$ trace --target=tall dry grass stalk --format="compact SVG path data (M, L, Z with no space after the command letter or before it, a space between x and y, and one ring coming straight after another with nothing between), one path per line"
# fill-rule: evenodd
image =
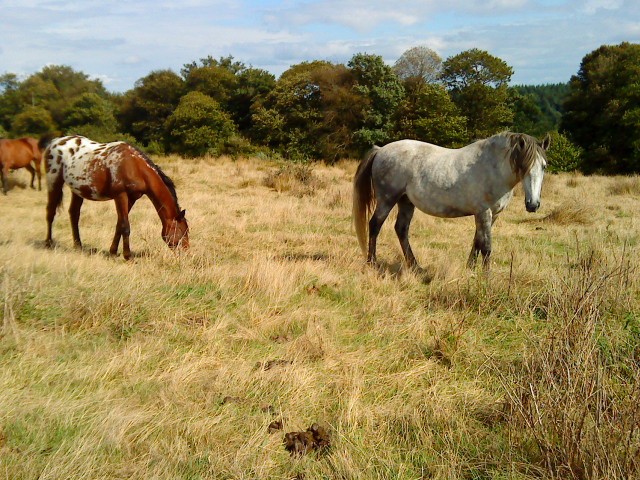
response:
M639 231L633 195L608 195L609 178L585 177L569 188L570 175L548 175L540 214L526 214L520 194L494 225L491 276L464 269L475 226L470 218L444 220L416 213L411 232L412 246L424 271L406 271L390 218L378 240L382 272L366 267L351 224L351 182L356 162L313 166L312 177L291 175L289 187L271 184L282 165L254 159L161 157L156 160L173 180L190 224L190 251L171 253L160 237L160 223L150 201L138 201L131 215L132 262L106 254L117 218L112 202L84 204L80 225L85 251L74 250L67 213L61 210L54 225L55 250L44 249L46 193L13 187L0 206L0 478L21 479L131 478L268 479L299 478L410 479L579 477L600 478L634 471L636 442L639 299L637 279ZM293 457L283 448L284 432L304 430L316 421L328 426L333 441L329 451ZM576 197L587 199L596 213L591 224L540 220ZM270 423L281 420L284 430L269 434Z
M640 472L640 320L627 309L633 304L636 269L630 262L625 253L612 264L599 251L591 251L580 254L566 265L567 275L547 293L544 314L550 328L543 337L530 340L522 362L504 382L510 402L512 435L524 445L533 444L537 448L531 455L550 477L583 479L636 478Z

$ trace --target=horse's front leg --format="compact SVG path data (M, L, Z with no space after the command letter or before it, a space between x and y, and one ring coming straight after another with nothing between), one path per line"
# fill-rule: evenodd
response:
M483 266L485 271L489 271L491 250L491 241L492 211L489 209L475 215L475 219L476 229L471 251L467 263L468 268L473 269L475 266L479 252L481 253L483 258Z
M129 260L131 256L129 243L130 227L128 216L129 208L129 200L127 194L123 193L114 198L118 217L118 219L112 244L110 248L110 254L116 255L117 253L121 236L123 240L123 256L125 260Z

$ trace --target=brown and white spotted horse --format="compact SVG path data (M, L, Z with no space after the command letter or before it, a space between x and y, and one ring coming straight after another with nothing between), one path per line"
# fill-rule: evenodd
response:
M80 136L67 136L52 140L44 152L48 191L47 218L48 227L46 245L52 247L52 226L57 209L61 204L63 187L65 183L70 187L72 195L69 211L75 247L82 248L79 231L80 210L84 199L102 201L113 199L116 205L118 219L113 240L109 252L116 256L121 236L123 240L123 257L128 260L131 256L129 243L130 229L128 215L135 202L143 195L147 195L155 207L162 224L162 238L172 250L178 247L189 248L188 228L184 210L180 209L174 185L171 179L141 151L124 142L99 143Z

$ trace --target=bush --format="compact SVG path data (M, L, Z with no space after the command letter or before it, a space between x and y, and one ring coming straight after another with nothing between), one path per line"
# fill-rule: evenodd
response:
M565 136L561 133L557 132L551 132L551 145L547 152L548 166L548 170L553 173L562 172L568 172L578 170L582 164L582 157L583 153L582 149L574 144Z

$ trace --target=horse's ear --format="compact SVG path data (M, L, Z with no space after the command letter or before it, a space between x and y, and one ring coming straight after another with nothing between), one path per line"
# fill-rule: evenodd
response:
M548 132L542 142L541 147L546 151L550 147L551 141L551 137Z
M178 220L181 220L185 218L186 213L186 209L185 209L181 210L181 211L178 216Z

